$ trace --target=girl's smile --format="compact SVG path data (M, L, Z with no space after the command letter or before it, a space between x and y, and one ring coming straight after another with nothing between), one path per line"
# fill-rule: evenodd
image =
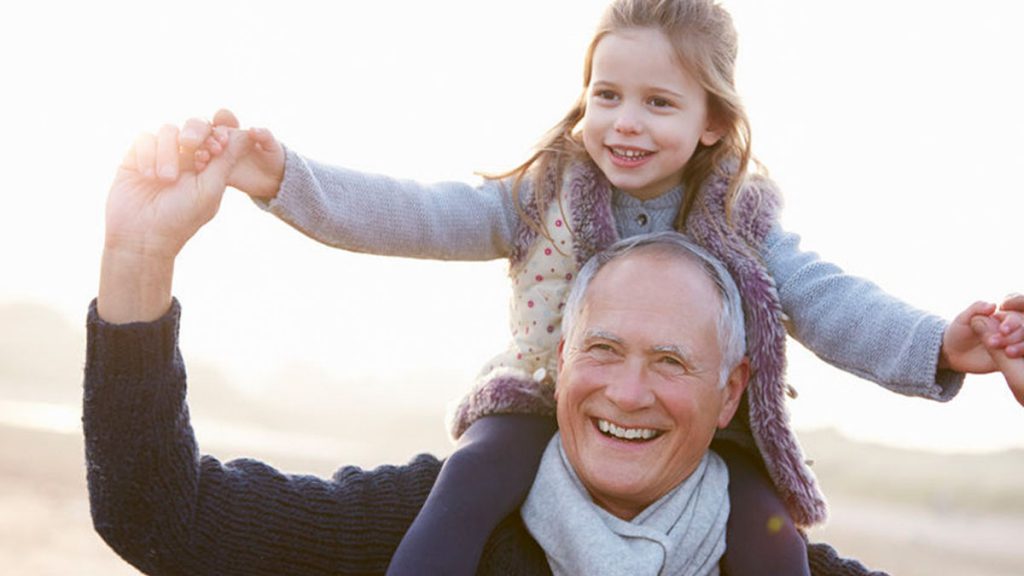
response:
M707 108L707 96L700 84L681 64L668 39L657 29L639 28L609 34L599 41L594 51L586 112L581 123L584 146L591 157L614 186L643 201L658 197L681 182L683 170L699 144L712 145L721 137L712 127Z

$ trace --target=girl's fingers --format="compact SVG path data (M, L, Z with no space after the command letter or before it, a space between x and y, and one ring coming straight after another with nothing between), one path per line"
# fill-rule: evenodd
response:
M966 324L970 323L972 318L976 316L991 316L996 310L996 306L992 303L981 301L976 301L958 315L955 321Z
M249 128L250 135L254 142L261 144L265 144L273 141L274 138L269 129L258 127Z
M201 172L208 165L211 158L211 155L209 151L205 149L195 150L193 162L196 171Z
M178 178L180 166L179 163L179 147L178 136L179 132L177 127L172 125L163 125L157 134L156 147L156 164L157 176L161 179L167 181L173 181Z
M153 178L155 175L155 163L157 144L156 138L153 134L147 133L142 133L137 137L132 149L134 152L134 169L141 175L146 178Z
M203 144L202 150L206 151L211 157L219 155L223 150L222 140L217 137L216 129L206 140Z

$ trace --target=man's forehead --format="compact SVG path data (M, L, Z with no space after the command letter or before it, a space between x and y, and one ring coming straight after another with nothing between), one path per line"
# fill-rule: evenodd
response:
M683 297L687 296L686 288L701 286L708 288L717 294L712 280L698 261L690 254L669 250L665 247L652 246L638 249L615 259L599 270L591 282L590 288L584 296L584 303L598 295L602 297L615 292L627 292L640 301L652 302L669 310Z
M582 304L577 334L581 335L596 330L622 338L629 334L635 336L639 330L648 343L671 346L678 346L689 340L693 329L703 330L718 317L721 296L699 262L681 255L661 252L636 252L621 257L607 264L594 278Z

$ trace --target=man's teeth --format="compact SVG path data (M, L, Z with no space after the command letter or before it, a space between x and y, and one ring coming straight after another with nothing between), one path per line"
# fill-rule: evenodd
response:
M649 440L659 435L657 430L642 428L626 428L618 426L605 420L598 419L598 428L603 433L617 438L629 440Z
M614 154L627 158L634 159L641 158L646 156L650 154L650 152L643 151L639 150L625 149L621 149L613 148L612 150Z

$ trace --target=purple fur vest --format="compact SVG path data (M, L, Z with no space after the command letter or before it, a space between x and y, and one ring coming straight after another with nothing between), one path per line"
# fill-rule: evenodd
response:
M775 486L796 524L807 527L826 520L826 504L790 425L784 399L789 389L785 381L786 343L785 318L774 283L759 255L765 237L778 217L782 198L772 182L764 177L750 176L731 210L732 226L727 223L726 212L727 175L712 176L699 191L685 224L684 232L725 264L739 288L743 303L747 333L747 352L752 370L746 394L746 408L735 417L748 419L733 428L740 430L747 428ZM577 267L619 239L612 213L610 185L591 162L581 162L570 167L563 181L562 204L567 208L565 217L573 234L573 256ZM489 414L508 413L554 414L553 383L551 376L533 378L501 373L483 378L456 409L452 430L457 437L476 419ZM535 243L545 240L523 221L516 233L509 269L514 276L532 255ZM526 208L527 216L543 223L543 216L531 202Z

